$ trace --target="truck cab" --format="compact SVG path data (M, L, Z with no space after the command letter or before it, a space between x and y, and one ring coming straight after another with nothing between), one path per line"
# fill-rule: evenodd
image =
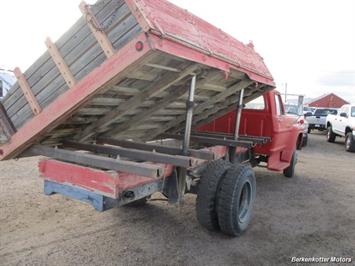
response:
M281 95L278 91L274 90L264 94L258 98L246 104L242 114L239 134L242 136L261 136L268 137L272 140L268 144L255 146L253 151L260 162L266 162L268 170L277 171L286 171L293 167L297 160L296 151L297 147L302 147L302 142L304 130L304 119L291 115L286 114ZM214 133L233 134L235 129L236 111L233 111L214 121L213 122L198 129L199 132Z
M351 152L355 152L355 105L348 105L343 106L339 111L337 115L328 115L326 121L327 126L328 130L327 138L328 142L335 142L336 137L345 137L345 147L347 151Z

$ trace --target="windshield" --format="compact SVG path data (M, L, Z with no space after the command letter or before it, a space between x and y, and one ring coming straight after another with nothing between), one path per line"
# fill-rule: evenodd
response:
M285 109L287 114L293 114L297 115L299 114L298 107L299 106L293 105L285 105Z
M352 107L351 110L351 116L354 117L355 117L355 107Z
M317 109L314 114L314 116L328 116L326 115L331 114L336 115L337 114L337 110L331 109Z
M329 112L329 114L336 115L337 115L338 111L333 109L328 110Z

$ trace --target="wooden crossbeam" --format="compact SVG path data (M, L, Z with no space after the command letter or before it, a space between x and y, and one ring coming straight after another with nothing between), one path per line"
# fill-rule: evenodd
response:
M169 106L176 101L181 97L187 93L186 88L178 88L180 89L175 89L171 91L165 96L160 100L154 104L151 108L142 112L135 116L128 122L122 124L117 127L109 132L109 136L106 137L115 136L119 136L119 133L130 129L139 125L158 111L163 109ZM202 86L202 87L217 76L221 74L219 70L218 72L213 72L203 80L198 81L197 86ZM186 105L187 104L183 103L183 109L186 110ZM169 113L165 109L164 114L166 115ZM176 109L181 109L181 106ZM185 113L185 111L182 112Z
M20 68L15 68L14 73L17 79L19 85L24 94L25 97L30 106L31 110L32 110L33 114L38 115L42 110L35 96L32 91L30 86L26 78L21 71Z
M100 30L100 26L95 16L92 12L87 4L83 1L82 1L79 7L81 11L86 18L89 27L98 42L103 50L105 54L108 58L114 55L115 51L115 50L112 44L107 35L104 31Z
M128 100L120 105L116 108L109 112L103 117L95 123L89 126L82 131L76 138L76 139L80 141L84 141L88 139L98 133L102 133L107 130L109 125L117 121L125 115L136 109L138 107L145 101L151 97L160 93L164 91L170 87L193 73L197 69L197 65L192 65L179 74L171 73L170 75L166 75L161 79L153 83L140 93L132 97Z
M194 115L197 115L203 112L211 106L212 106L220 102L239 91L246 88L252 84L254 83L254 82L248 79L241 81L225 90L224 92L216 94L215 96L211 97L210 98L210 99L199 105L194 109ZM162 132L165 132L172 128L177 127L175 126L185 121L185 115L181 115L172 121L167 123L155 131L153 131L149 132L149 136L152 138L158 137Z
M61 55L59 50L49 37L47 38L45 42L46 45L48 49L48 51L61 74L63 78L67 84L69 88L73 87L76 83L75 77L73 75L65 61Z
M176 72L178 73L182 71L179 69L170 67L157 64L153 64L149 63L145 65L152 68L161 69L159 70L164 70L172 72Z
M145 112L141 112L125 123L116 127L112 130L109 133L110 136L114 136L119 135L119 133L130 129L139 125L148 118L150 117L156 112L160 110L165 108L178 99L187 93L187 92L186 88L182 87L180 87L180 88L172 90L163 98L157 102L150 108L149 109L144 111Z

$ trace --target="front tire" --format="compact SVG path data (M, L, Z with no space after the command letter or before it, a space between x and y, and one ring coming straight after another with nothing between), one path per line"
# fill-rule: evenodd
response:
M295 173L295 168L297 163L298 155L297 157L297 152L295 151L292 156L292 157L289 167L286 168L283 172L284 176L290 178L294 177Z
M333 132L332 127L333 126L328 126L327 137L327 141L331 143L334 143L336 138L336 134Z
M256 194L256 181L253 169L248 165L238 164L234 164L227 172L221 183L218 195L217 206L218 220L221 231L226 234L232 236L239 236L246 231L251 219L251 216Z
M355 140L353 135L352 132L348 132L350 133L347 133L346 137L345 142L346 151L351 152L355 152Z

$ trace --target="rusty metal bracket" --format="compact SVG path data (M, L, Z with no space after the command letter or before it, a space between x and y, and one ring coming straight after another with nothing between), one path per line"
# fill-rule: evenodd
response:
M20 68L15 68L14 73L17 79L18 83L26 98L34 114L37 115L42 111L42 109L39 104L34 94L33 93L27 80L21 71Z
M115 54L115 50L107 35L104 31L99 30L99 24L95 16L92 12L87 4L86 4L83 0L79 6L81 11L86 18L89 27L98 42L103 50L108 59L110 57Z
M60 52L56 46L52 41L50 38L47 38L45 42L46 45L48 49L49 54L51 55L52 59L56 65L65 81L69 87L69 88L73 87L76 83L75 77L73 75L65 61L61 55Z

